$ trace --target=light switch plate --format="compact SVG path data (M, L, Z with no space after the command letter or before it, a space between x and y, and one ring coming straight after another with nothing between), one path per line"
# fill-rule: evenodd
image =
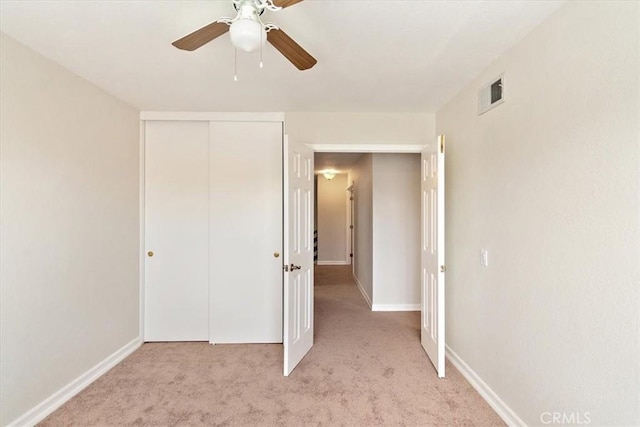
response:
M481 250L481 257L480 262L482 266L487 267L488 267L488 251L486 250Z

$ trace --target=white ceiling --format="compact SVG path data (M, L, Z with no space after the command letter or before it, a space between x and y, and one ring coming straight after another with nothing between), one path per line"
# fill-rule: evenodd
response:
M522 38L560 5L562 1L496 1L308 0L278 12L264 12L263 21L276 23L319 61L312 70L298 71L269 44L264 50L265 69L258 69L259 54L238 53L238 82L234 82L234 52L227 33L194 52L181 51L171 46L171 42L223 16L232 17L236 14L230 1L112 0L54 1L0 0L0 30L141 110L194 111L339 111L434 112L484 69L494 59Z

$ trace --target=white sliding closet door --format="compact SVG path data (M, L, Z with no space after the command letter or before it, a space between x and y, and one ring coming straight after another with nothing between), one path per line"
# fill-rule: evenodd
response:
M152 121L145 124L145 308L144 341L205 341L209 339L208 324L208 290L209 196L208 192L209 180L209 122L192 122Z
M210 122L210 245L210 342L215 343L282 343L282 172L282 124L277 122Z

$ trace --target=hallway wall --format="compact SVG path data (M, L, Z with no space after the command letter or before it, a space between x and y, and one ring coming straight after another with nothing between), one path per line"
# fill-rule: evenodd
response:
M368 153L363 155L351 170L349 179L355 183L354 200L354 276L373 311L420 310L420 154L388 154Z
M354 276L370 307L373 297L373 190L372 170L373 164L373 154L364 154L356 163L351 170L350 179L355 182L354 201L354 259Z
M332 265L345 264L350 264L347 235L348 219L347 214L348 210L347 173L337 174L332 180L328 180L321 174L317 176L317 220L318 240L318 264Z
M420 177L421 159L420 154L373 154L373 274L373 310L420 310L420 224L421 208Z

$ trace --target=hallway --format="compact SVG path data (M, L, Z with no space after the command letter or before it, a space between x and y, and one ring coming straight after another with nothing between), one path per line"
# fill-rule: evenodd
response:
M366 418L359 418L357 424L373 423L387 425L504 425L504 423L452 365L447 361L445 379L438 379L436 372L420 344L420 312L372 312L352 279L351 266L316 266L315 287L316 342L310 353L300 366L313 360L324 365L334 366L332 376L352 382L350 389L359 391L348 398L350 407L356 402Z
M352 280L350 266L319 266L316 271L315 302L315 345L288 379L282 376L282 345L210 345L206 343L147 343L45 420L42 425L186 425L439 425L469 425L488 426L505 424L452 366L447 363L447 378L439 380L420 344L418 312L371 312Z

